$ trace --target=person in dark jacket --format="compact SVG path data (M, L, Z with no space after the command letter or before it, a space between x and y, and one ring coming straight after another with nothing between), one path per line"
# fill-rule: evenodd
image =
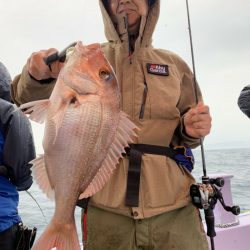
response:
M250 85L248 85L244 87L240 93L240 95L238 99L238 105L241 111L246 115L247 115L248 118L250 118Z
M21 221L21 219L18 213L18 206L19 198L18 191L21 191L29 189L33 182L30 168L31 166L30 161L35 158L35 150L31 127L29 121L22 112L16 109L13 103L11 103L10 92L10 86L11 78L5 66L0 61L0 250L12 250L16 249L15 247L17 235L18 225Z

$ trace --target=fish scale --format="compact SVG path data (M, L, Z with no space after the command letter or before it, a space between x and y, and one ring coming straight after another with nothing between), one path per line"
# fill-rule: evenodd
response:
M54 165L57 164L62 170L61 175L57 176L58 168L53 168L55 171L55 173L51 172L51 177L56 176L59 178L55 178L60 180L66 176L67 180L67 183L71 183L75 182L75 179L70 179L70 174L73 176L79 176L79 181L82 180L88 181L91 177L83 179L91 166L91 161L93 161L93 157L98 154L94 150L97 140L99 129L101 117L97 115L93 115L93 110L97 110L97 105L83 105L78 111L73 113L70 108L66 111L65 115L65 119L58 134L57 140L54 147L48 146L48 150L52 150L50 153L55 154L55 160L57 163L54 162L50 164ZM65 141L66 138L71 138L67 140L67 148L64 148L64 151L71 147L71 155L66 154L57 148L57 144L62 145ZM81 137L76 140L72 135L72 131L75 131L78 130L77 135L82 135L82 139ZM63 167L70 162L71 166L70 168ZM77 168L78 166L83 164L86 166L83 168ZM82 122L83 119L88 120L87 124ZM75 119L78 121L76 126L74 122L72 123ZM62 155L60 159L57 154ZM73 124L74 130L72 129L71 124ZM64 190L58 190L60 191L64 193ZM45 148L45 154L46 152L46 146ZM81 118L79 121L79 116ZM54 152L53 150L58 150Z

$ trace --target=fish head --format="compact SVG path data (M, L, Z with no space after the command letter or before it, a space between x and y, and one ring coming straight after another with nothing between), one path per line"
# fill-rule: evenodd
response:
M116 76L112 67L105 56L101 48L100 44L91 44L87 46L83 46L82 42L78 42L74 48L67 57L66 63L59 76L63 80L65 84L73 90L79 95L98 95L101 97L103 97L112 95L112 97L116 96L117 99L120 100L120 92Z

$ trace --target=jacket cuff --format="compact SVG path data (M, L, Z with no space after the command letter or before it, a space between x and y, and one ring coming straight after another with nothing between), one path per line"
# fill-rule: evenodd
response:
M52 79L49 79L42 83L38 81L31 77L25 65L22 72L22 73L16 76L12 82L11 87L11 96L14 102L19 106L24 103L26 103L32 101L43 99L48 99L53 89L56 80Z
M17 188L18 191L23 191L28 190L31 186L33 182L33 180L32 176L29 176L26 180L22 180L22 182L20 184L18 183L15 184Z
M40 83L41 84L49 84L55 80L57 78L50 78L46 79L38 80L34 77L28 72L29 75L31 79L32 79Z
M180 120L179 132L183 140L185 145L187 145L192 148L194 148L200 145L200 138L196 138L189 136L186 132L184 124L184 115L183 115Z

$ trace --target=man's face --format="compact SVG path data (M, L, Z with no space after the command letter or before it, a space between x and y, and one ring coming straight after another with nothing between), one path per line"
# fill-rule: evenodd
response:
M148 5L147 0L109 0L109 9L111 16L113 22L116 23L120 19L119 17L127 15L128 19L128 30L133 32L133 31L139 27L140 23L141 16L146 16L148 11Z

